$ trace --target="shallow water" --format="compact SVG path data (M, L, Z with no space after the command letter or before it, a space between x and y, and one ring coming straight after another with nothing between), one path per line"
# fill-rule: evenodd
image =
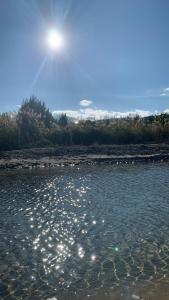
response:
M135 297L142 297L146 299L169 299L169 187L169 164L164 164L151 165L123 166L118 167L106 166L75 167L60 168L51 170L0 172L0 290L0 299L86 299L140 299Z

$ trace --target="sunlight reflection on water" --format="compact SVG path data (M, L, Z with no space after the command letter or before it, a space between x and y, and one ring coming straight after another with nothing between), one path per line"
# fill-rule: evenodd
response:
M64 293L77 297L90 295L94 296L102 292L107 292L120 286L127 287L138 284L138 282L149 282L169 278L169 238L168 234L169 228L168 216L169 210L169 170L167 165L157 165L159 166L119 167L94 167L78 169L64 168L50 172L26 173L13 177L9 173L0 178L1 184L0 194L1 200L0 225L0 298L4 299L11 293L18 299L45 299L64 298Z

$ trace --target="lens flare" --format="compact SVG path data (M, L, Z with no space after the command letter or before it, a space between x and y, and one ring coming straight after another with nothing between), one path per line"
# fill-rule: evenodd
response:
M47 41L48 47L52 50L58 50L63 47L64 43L64 40L62 34L57 31L53 29L49 31L47 37Z

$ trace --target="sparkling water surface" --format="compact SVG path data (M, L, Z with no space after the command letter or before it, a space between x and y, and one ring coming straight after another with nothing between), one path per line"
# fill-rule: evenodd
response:
M130 299L136 295L129 291L129 287L169 279L169 165L165 164L149 165L125 166L112 166L66 167L54 169L31 171L4 171L0 173L0 299L38 299L79 299L97 297L103 295L101 299L111 294L111 299ZM115 294L120 290L119 296L115 298Z

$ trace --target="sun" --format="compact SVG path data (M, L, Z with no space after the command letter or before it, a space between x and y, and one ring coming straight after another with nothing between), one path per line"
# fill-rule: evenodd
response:
M64 39L62 34L54 29L52 29L48 32L47 37L47 43L48 47L52 50L59 50L63 47L64 43Z

